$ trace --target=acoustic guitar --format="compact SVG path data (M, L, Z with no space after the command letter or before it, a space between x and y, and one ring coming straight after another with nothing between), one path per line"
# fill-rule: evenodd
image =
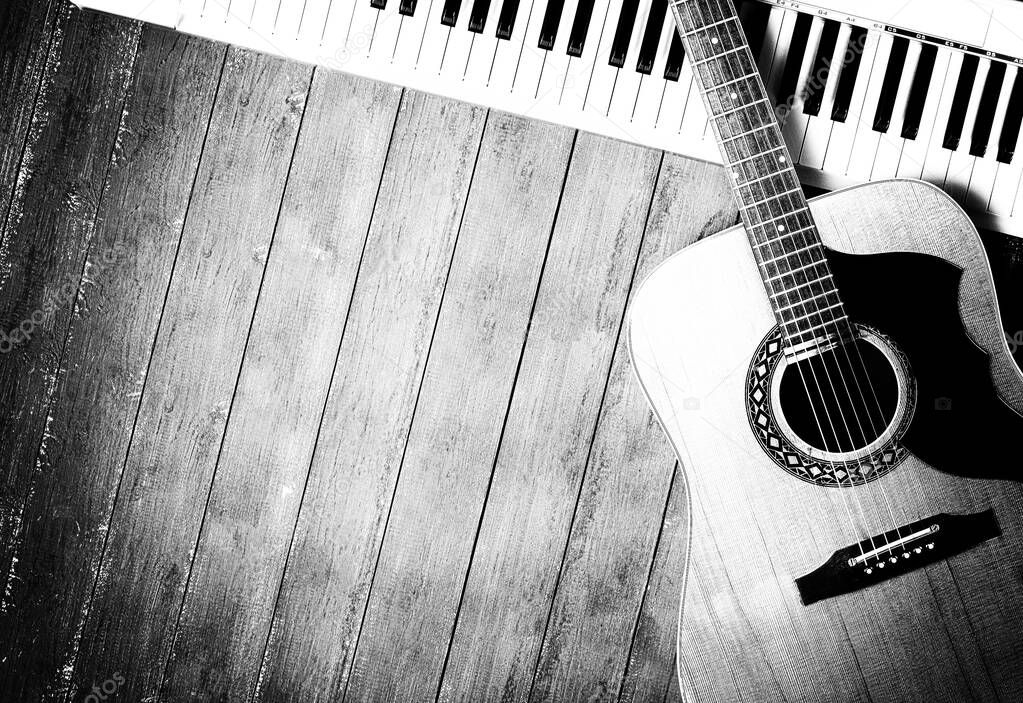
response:
M932 185L910 180L876 182L807 201L789 160L774 103L769 99L730 0L673 0L673 13L709 113L743 222L669 258L639 287L629 313L629 345L640 382L684 469L690 527L677 639L678 682L687 701L951 702L1023 700L1023 375L1009 354L985 250L972 223L954 201Z

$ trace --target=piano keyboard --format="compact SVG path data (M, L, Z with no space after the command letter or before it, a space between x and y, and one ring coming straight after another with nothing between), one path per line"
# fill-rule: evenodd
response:
M702 159L721 161L688 62L664 0L151 0L76 0L80 5L156 23L190 33ZM1007 0L820 0L823 4L778 0L742 0L739 11L768 89L776 103L788 146L805 182L829 190L868 180L898 177L922 178L945 189L969 211L981 227L1023 236L1023 146L1020 142L1023 103L1023 5Z

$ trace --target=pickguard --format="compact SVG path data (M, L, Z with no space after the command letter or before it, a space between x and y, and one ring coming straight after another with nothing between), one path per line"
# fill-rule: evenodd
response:
M893 341L907 358L917 384L916 411L901 440L904 447L934 468L957 476L1021 480L1019 455L1023 433L1023 418L998 397L990 375L988 354L969 338L962 323L958 301L962 269L938 257L917 253L854 255L828 250L831 269L851 321L878 329Z

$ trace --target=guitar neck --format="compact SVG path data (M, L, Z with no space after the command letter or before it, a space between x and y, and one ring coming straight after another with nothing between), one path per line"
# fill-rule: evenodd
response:
M731 0L672 0L671 8L719 145L762 278L790 354L812 353L824 344L849 339L853 335L843 305L833 281L820 237L786 148L778 117L775 106L768 96Z

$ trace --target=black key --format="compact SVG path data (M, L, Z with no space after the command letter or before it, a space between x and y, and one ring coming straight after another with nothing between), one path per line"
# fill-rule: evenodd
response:
M979 64L979 57L968 53L964 57L953 98L943 141L943 147L954 151L958 148L973 87Z
M854 26L851 30L848 44L839 74L831 116L832 120L844 123L847 118L861 63L863 51L867 37L867 30L863 28Z
M678 81L685 55L683 46L678 32L674 32L667 59L664 75L665 80Z
M386 0L370 0L370 6L376 9L381 10L386 8Z
M833 20L826 20L807 82L806 93L803 111L806 115L818 116L830 74L831 62L835 49L841 24Z
M735 4L740 5L740 21L754 57L758 57L762 49L770 14L771 5L763 2L755 1L744 2L740 0Z
M937 53L937 46L930 44L923 44L922 49L908 97L901 134L902 138L909 139L917 139L923 111L926 104L927 94L932 77Z
M564 5L564 0L547 0L547 4L539 36L538 47L548 51L553 48Z
M1003 163L1011 163L1014 156L1015 150L1019 139L1021 123L1023 123L1023 70L1017 69L1016 75L1010 95L1005 118L999 141L997 160Z
M511 38L518 8L518 0L504 0L499 16L496 34L496 38L507 40Z
M977 157L982 157L986 154L992 130L996 110L1003 84L1006 71L1006 64L999 62L991 62L981 96L971 138L970 155Z
M582 56L585 42L588 32L590 21L594 11L594 0L579 0L570 33L567 49L568 56L578 57Z
M653 0L641 44L636 68L637 72L647 75L651 73L667 11L667 0Z
M623 68L638 10L639 0L623 0L621 11L618 20L616 31L613 39L609 61L609 65Z
M441 18L441 23L446 26L452 27L456 24L460 8L460 0L444 0Z
M474 0L470 13L468 25L469 31L476 33L483 33L486 20L490 7L490 0Z
M776 98L776 105L780 106L792 103L799 79L799 72L802 65L812 24L813 16L808 14L799 13L789 45L784 67Z
M894 40L883 80L873 123L873 130L883 133L887 132L890 125L892 115L907 56L910 41L904 37L898 37Z
M399 6L399 14L407 16L413 16L417 5L417 0L401 0Z

